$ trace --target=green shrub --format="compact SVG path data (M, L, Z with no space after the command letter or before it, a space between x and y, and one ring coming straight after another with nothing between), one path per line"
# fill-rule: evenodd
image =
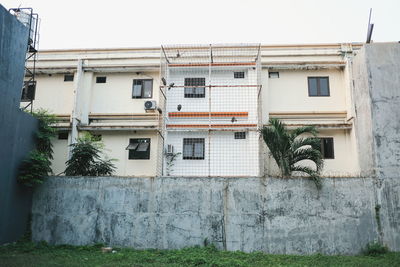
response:
M94 176L111 175L114 173L115 167L113 163L114 159L102 159L101 155L104 147L104 144L96 139L89 133L85 133L82 137L78 138L76 143L70 145L72 148L71 154L72 153L71 157L66 163L67 167L64 173L68 176Z
M389 251L388 247L383 245L378 242L374 241L375 242L368 243L366 247L363 252L364 255L371 256L375 256L387 253Z
M53 159L53 150L51 140L51 138L55 136L56 130L51 126L58 121L55 116L42 109L34 112L31 114L38 119L38 130L35 136L35 149L30 152L28 157L22 162L19 168L19 173L17 178L19 182L27 186L32 187L43 182L44 177L48 176L51 172L51 159Z

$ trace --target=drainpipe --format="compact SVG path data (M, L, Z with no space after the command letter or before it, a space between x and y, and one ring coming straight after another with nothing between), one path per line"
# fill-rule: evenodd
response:
M74 99L71 122L72 125L71 130L71 135L69 141L69 145L73 144L77 142L76 141L78 137L78 128L80 115L79 100L79 96L81 84L81 82L83 74L83 69L82 65L83 65L81 58L78 61L76 80L75 78ZM72 148L69 146L69 154L68 158L71 158L72 154L71 152Z

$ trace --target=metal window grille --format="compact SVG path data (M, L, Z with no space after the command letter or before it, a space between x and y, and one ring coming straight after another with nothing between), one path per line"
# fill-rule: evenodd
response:
M162 46L161 53L160 80L160 95L159 106L162 110L162 116L160 120L160 135L166 151L168 145L174 145L174 153L182 154L174 157L173 168L169 170L167 175L182 176L258 176L262 174L260 140L258 130L261 125L261 107L260 103L261 83L260 45L204 45L182 46L178 45ZM245 139L240 142L235 142L233 136L235 132L245 132ZM163 174L166 175L166 166L170 157L164 155L163 164ZM235 78L236 71L238 76L244 78Z
M205 78L185 78L184 83L184 97L187 98L204 98L205 96Z
M183 141L183 159L188 160L202 160L204 159L204 155L205 139L203 138L184 138Z
M234 78L237 79L244 79L245 77L245 73L243 72L234 72Z
M64 76L64 82L67 82L74 81L74 75L72 74L67 74L65 75Z
M235 132L234 135L234 139L246 139L246 132Z

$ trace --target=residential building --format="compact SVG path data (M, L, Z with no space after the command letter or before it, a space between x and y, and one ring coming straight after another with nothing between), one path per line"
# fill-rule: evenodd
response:
M355 114L352 93L352 79L351 60L363 44L343 44L291 45L210 45L164 46L160 48L82 49L56 50L43 50L39 52L36 64L36 93L32 103L34 109L43 108L57 115L62 121L57 125L59 133L53 142L55 154L53 164L54 174L61 174L65 169L65 163L69 155L69 146L83 130L99 136L104 143L108 157L116 159L116 175L127 176L246 176L277 175L277 168L258 133L260 127L267 124L269 118L280 118L290 127L314 124L318 128L325 160L323 175L332 177L347 176L358 176L360 172L354 123ZM22 102L21 107L26 106L26 102Z

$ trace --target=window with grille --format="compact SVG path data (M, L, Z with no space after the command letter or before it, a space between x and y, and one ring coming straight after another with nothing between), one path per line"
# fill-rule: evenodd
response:
M237 79L241 79L245 78L245 73L243 72L234 72L234 78Z
M329 77L308 77L308 88L309 96L330 96L329 79Z
M74 80L74 75L72 74L67 74L65 75L64 76L64 82L70 82Z
M203 138L184 138L183 141L183 159L186 160L203 160L204 158L205 143L205 139Z
M105 76L100 76L96 77L96 83L106 83L107 77Z
M152 97L153 81L152 79L134 79L133 82L132 94L132 98L150 98Z
M139 139L130 139L129 145L125 149L129 151L129 154L128 159L134 159L132 160L139 159L150 159L150 138L143 138Z
M246 132L235 132L234 135L234 139L246 139Z
M184 97L187 98L205 98L205 78L185 78L184 83L185 88L184 89Z
M333 138L329 137L330 138L320 138L321 142L321 153L323 158L326 159L334 159L334 142Z

